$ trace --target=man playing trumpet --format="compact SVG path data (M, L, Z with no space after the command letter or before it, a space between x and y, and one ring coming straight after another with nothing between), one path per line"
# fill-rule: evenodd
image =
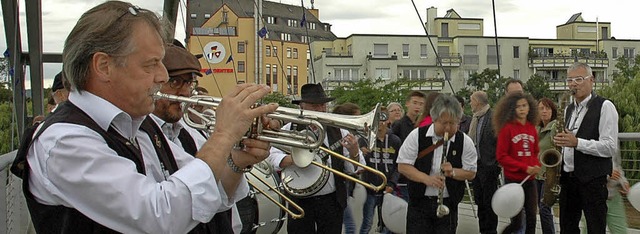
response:
M435 230L435 233L456 233L457 223L458 205L464 194L465 185L464 180L473 180L477 169L477 154L472 140L465 134L457 130L462 114L462 110L456 99L449 95L442 95L435 100L430 112L434 122L430 125L414 129L407 137L400 149L397 161L399 172L404 175L410 180L408 185L409 193L406 233L422 233L426 230ZM443 205L449 207L449 213L441 217L437 217L437 208ZM443 138L446 134L450 137L446 143L448 147L447 153L443 155ZM439 202L438 195L445 198Z

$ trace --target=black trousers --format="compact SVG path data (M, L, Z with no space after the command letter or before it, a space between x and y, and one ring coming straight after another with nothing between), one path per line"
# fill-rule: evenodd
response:
M524 215L526 216L525 231L526 234L535 234L536 224L536 219L538 203L537 189L537 185L535 180L528 180L522 185L524 192ZM522 226L522 220L523 212L518 212L518 214L511 218L511 223L506 227L502 233L513 233L519 230ZM522 181L516 181L506 180L506 183L519 183Z
M587 225L588 234L604 234L606 231L606 225L607 203L608 191L606 186L607 180L606 175L591 180L586 182L581 182L571 173L562 172L560 181L562 188L560 194L560 228L561 234L568 233L580 233L579 224L583 210Z
M287 220L287 232L291 234L297 234L295 233L306 234L316 233L329 234L342 234L342 229L344 209L339 204L336 197L336 192L325 195L322 195L299 199L291 199L295 202L304 210L305 214L303 218L298 219L294 219L289 216Z
M449 198L445 198L443 203L449 208L450 213L439 219L436 215L436 211L438 206L437 197L424 197L420 198L411 198L409 203L407 212L406 233L409 234L427 233L444 234L456 234L458 215L458 204L452 204Z
M500 172L500 168L496 166L494 167L486 167L478 168L475 178L472 183L474 200L478 208L478 215L479 231L483 234L493 234L497 233L498 218L491 206L491 201L494 194L498 187L498 176Z

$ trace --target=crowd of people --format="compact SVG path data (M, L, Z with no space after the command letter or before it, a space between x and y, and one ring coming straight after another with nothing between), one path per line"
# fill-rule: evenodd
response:
M157 92L185 97L206 92L198 83L201 72L200 62L182 46L166 36L162 22L155 13L125 2L107 1L84 13L65 41L63 53L63 71L55 77L48 117L39 117L26 132L11 171L23 179L24 193L36 233L240 233L244 224L236 203L251 191L244 173L251 171L254 164L265 161L276 171L291 175L304 174L306 169L293 154L266 141L246 137L247 129L258 122L265 130L306 132L310 136L324 136L323 146L358 163L337 159L320 150L313 151L315 160L347 175L378 186L383 180L360 165L365 165L383 173L388 178L381 191L367 190L359 233L390 233L380 215L384 194L391 193L407 201L406 233L456 233L458 222L458 206L471 182L478 211L479 233L536 233L536 217L539 213L543 233L556 233L552 208L540 202L544 194L546 168L540 163L539 154L547 149L561 148L559 207L559 233L580 233L581 218L588 233L625 233L627 226L621 197L630 188L621 168L617 142L618 118L615 104L593 92L594 78L591 68L583 63L575 63L567 69L567 84L573 98L563 110L549 97L536 100L523 89L522 82L512 79L505 84L505 94L492 109L487 93L479 90L467 97L431 92L411 91L403 104L392 102L381 109L375 140L355 135L351 130L325 124L321 128L311 125L288 123L265 116L278 108L277 104L253 105L271 91L268 86L253 84L239 84L223 98L216 110L215 131L205 132L187 125L181 101L155 98ZM287 218L286 233L344 233L357 233L348 197L353 195L353 179L328 171L326 181L309 194L290 193L290 199L304 209L303 218ZM498 217L490 204L492 197L502 183L522 183L525 201L523 208L503 230L498 230ZM333 101L320 84L306 84L301 87L301 98L292 101L304 113L329 112L329 103ZM333 107L332 113L360 116L361 108L351 102ZM471 116L464 115L465 100L469 100ZM375 217L379 226L372 228Z

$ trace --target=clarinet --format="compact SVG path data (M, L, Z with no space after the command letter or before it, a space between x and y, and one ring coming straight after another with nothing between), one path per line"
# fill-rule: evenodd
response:
M444 197L443 199L444 188L446 187L446 183L443 188L439 190L438 197L438 206L436 212L437 217L440 218L444 217L444 216L449 214L450 211L448 207L443 204ZM444 138L442 158L442 163L446 163L447 159L448 143L449 137L448 132L444 132ZM442 170L441 170L440 174L443 175Z

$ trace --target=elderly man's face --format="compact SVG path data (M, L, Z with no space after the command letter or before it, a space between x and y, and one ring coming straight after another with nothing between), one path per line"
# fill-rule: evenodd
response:
M170 77L169 81L163 85L160 91L163 93L187 97L191 96L191 92L193 89L195 82L195 76L191 73L187 73L171 77ZM154 114L162 119L166 122L170 123L174 123L178 121L182 118L183 114L181 106L181 102L167 100L165 99L156 100Z
M513 83L508 84L506 90L506 94L508 94L514 92L523 92L523 88L521 84L517 82L513 82Z
M575 96L576 100L581 101L585 99L589 95L590 95L593 89L594 80L592 75L588 73L585 68L579 67L580 68L568 71L567 78L567 84L569 88L576 91Z
M321 112L326 112L327 110L327 104L325 103L321 103L317 104L311 103L301 102L300 105L301 109L306 110Z
M444 134L446 131L451 139L458 129L460 120L459 118L455 118L450 114L446 112L443 112L434 122L434 129L437 136L444 137Z
M109 65L113 72L108 73L109 79L106 84L115 94L109 98L112 103L133 117L138 118L151 113L154 109L154 100L153 95L160 90L162 84L166 82L168 77L166 69L162 63L162 59L164 55L164 47L163 42L159 34L152 27L145 23L141 22L136 22L134 26L132 38L133 50L125 59L126 63L123 65L118 65L113 57L111 60L113 62Z

